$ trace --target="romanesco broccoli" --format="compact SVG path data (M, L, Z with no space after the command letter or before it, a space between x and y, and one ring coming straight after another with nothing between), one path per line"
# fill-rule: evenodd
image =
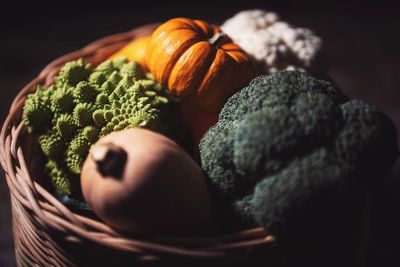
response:
M53 84L47 88L41 86L32 94L28 95L23 111L23 121L26 125L29 132L38 135L39 144L48 161L45 170L56 191L63 195L80 195L79 188L79 176L83 162L92 144L108 133L126 128L145 127L165 134L179 143L183 140L185 127L180 119L176 102L151 76L146 74L136 62L129 62L124 59L119 59L105 61L93 69L81 60L66 63L61 69Z

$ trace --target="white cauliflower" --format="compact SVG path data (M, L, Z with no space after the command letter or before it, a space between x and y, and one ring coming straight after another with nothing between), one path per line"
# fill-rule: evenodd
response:
M236 15L224 22L221 28L227 34L250 55L255 59L263 73L271 73L283 69L307 71L311 69L315 69L315 60L321 49L322 43L321 39L310 30L306 28L295 27L287 23L280 20L279 16L275 13L262 10L247 10L237 13Z

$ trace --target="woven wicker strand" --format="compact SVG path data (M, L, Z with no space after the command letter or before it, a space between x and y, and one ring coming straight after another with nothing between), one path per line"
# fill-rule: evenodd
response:
M21 120L22 107L28 94L32 93L39 84L51 84L55 75L65 62L79 58L83 58L95 66L133 39L150 34L158 24L149 24L127 32L106 37L90 44L82 49L63 56L55 60L45 67L39 75L22 89L14 100L0 133L0 162L4 170L11 197L13 224L17 266L126 266L131 263L139 264L154 263L165 266L185 264L210 266L230 265L245 262L247 267L256 254L263 257L263 265L269 261L264 257L271 256L275 246L275 238L264 229L257 228L222 236L207 238L162 237L150 240L137 239L121 235L100 221L73 212L67 208L38 183L36 177L32 177L35 161L26 130Z

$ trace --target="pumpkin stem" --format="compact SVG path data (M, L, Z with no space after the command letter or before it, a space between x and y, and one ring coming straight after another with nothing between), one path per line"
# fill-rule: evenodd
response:
M210 44L216 48L219 48L222 43L223 39L227 36L224 32L219 32L217 33L213 36L213 37L209 39Z
M95 145L91 148L89 153L92 158L96 164L98 170L101 175L105 177L110 176L118 178L122 177L127 157L126 151L120 147L115 145L111 143L101 144Z

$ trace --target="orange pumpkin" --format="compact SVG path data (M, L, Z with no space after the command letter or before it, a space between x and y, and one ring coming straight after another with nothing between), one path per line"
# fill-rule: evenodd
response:
M157 28L153 33L147 47L145 60L149 70L162 85L187 103L210 113L218 113L226 101L228 97L247 84L256 74L255 66L247 54L225 34L221 32L219 27L200 20L194 20L186 18L176 18L168 21Z
M148 42L149 42L150 38L150 36L146 36L134 40L130 42L115 53L109 57L109 59L113 59L119 57L125 57L129 60L133 61L137 61L146 71L145 57L145 54Z

